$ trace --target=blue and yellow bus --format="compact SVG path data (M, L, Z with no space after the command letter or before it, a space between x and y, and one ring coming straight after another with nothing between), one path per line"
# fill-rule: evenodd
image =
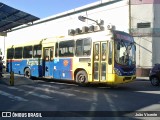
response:
M84 85L88 83L102 83L110 85L116 85L121 83L125 83L133 81L136 79L136 57L135 53L136 53L135 43L133 37L127 33L113 29L108 29L96 31L97 30L92 29L89 31L84 27L82 32L80 29L73 30L69 30L69 36L63 36L43 39L38 41L33 41L31 44L27 43L23 45L14 45L8 48L7 49L7 72L12 72L19 74L23 74L29 78L34 77L38 77L53 78L59 80L72 80L81 85Z

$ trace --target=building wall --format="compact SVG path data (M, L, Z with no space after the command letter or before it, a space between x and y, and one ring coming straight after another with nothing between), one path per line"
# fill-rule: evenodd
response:
M153 52L154 52L153 48L153 44L152 29L154 26L154 10L153 8L154 4L154 0L135 0L133 1L131 0L131 27L136 44L136 60L137 72L137 76L148 76L150 68L152 67L153 59ZM138 25L142 24L141 25L141 26Z
M157 64L155 63L160 63L160 51L159 53L160 49L160 13L159 15L160 7L160 1L156 0L158 1L155 1L155 3L153 7L154 7L154 15L153 24L154 22L153 26L154 30L153 41L153 46L152 44L153 48L153 58L152 63L153 61L152 65Z

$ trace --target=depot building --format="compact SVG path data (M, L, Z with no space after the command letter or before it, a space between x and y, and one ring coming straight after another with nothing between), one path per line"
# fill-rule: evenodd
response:
M14 27L10 29L5 29L0 31L0 36L1 34L0 41L0 48L3 56L6 56L6 50L7 46L9 46L17 44L21 44L35 40L38 40L58 36L68 36L68 30L71 29L82 28L82 26L88 26L96 24L95 22L88 20L86 22L82 22L78 20L78 16L83 16L99 21L103 20L105 28L109 23L115 26L117 30L124 31L130 33L134 37L136 44L136 58L137 76L148 76L150 68L156 63L160 63L160 46L159 48L160 42L160 13L159 15L160 7L160 0L99 0L99 1L77 8L45 18L41 19L35 19L26 23L22 24L19 26ZM15 23L17 22L19 21L15 21Z

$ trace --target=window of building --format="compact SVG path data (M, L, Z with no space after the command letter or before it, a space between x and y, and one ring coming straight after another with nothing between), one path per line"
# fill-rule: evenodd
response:
M32 58L33 53L32 48L32 46L25 46L23 50L23 58Z
M151 23L149 22L145 23L137 23L137 28L150 28L151 27Z
M19 48L15 48L15 53L14 58L17 59L21 59L22 57L22 47L17 47Z
M7 59L13 59L14 55L14 48L11 48L7 49Z
M41 58L42 54L42 46L40 45L35 45L33 49L33 57L36 58Z
M91 53L91 39L89 38L86 38L82 39L78 39L76 42L76 56L89 56Z
M62 57L73 57L74 55L74 49L75 41L73 40L69 40L67 41L63 41L59 43L59 56Z

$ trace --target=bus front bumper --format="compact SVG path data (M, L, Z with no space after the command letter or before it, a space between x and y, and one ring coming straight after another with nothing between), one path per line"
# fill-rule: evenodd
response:
M125 83L131 82L135 80L136 79L136 75L128 76L119 76L116 74L110 74L108 77L107 84L112 84L113 85Z

